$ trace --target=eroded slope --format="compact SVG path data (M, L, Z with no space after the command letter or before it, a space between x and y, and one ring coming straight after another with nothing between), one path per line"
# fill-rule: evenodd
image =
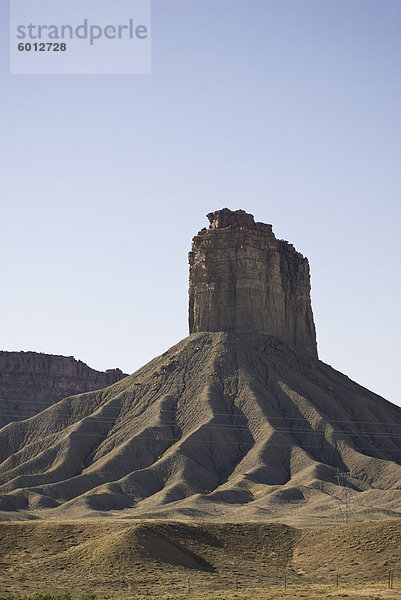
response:
M342 510L341 493L336 478L337 471L351 472L349 496L353 513L359 518L392 518L400 515L401 457L401 409L359 386L323 363L307 358L271 336L242 337L221 332L193 334L130 376L106 389L65 399L27 421L11 424L0 431L0 508L4 517L39 515L51 518L78 517L124 510L124 515L170 518L198 518L244 520L284 520L291 524L313 524L333 521Z

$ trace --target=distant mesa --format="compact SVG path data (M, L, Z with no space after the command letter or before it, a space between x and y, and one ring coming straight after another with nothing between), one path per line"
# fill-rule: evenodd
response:
M10 422L31 417L51 405L68 396L107 387L126 376L120 369L110 369L105 372L101 372L91 368L83 362L71 357L33 352L14 352L0 351L0 428Z
M252 214L224 209L208 214L210 225L195 236L190 254L189 317L190 335L134 373L105 388L67 397L27 420L10 423L0 430L0 519L15 520L38 518L75 519L97 516L119 516L136 518L232 521L275 521L298 527L333 524L341 520L398 519L401 515L401 409L362 387L318 359L311 303L308 261L287 242L275 238L271 225L255 222ZM34 374L25 374L27 386ZM34 395L27 390L26 403ZM344 495L348 504L344 517Z

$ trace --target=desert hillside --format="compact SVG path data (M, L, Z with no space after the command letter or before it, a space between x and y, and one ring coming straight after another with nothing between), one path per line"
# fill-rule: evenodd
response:
M347 489L350 519L399 518L401 510L401 409L358 385L325 364L298 352L273 336L243 337L235 334L210 332L193 334L133 374L103 390L86 393L62 400L29 420L9 424L0 431L0 508L3 519L24 518L78 518L99 515L120 515L151 518L198 519L241 521L281 521L294 526L332 524L343 518L343 489L336 478L338 471L351 473Z
M62 593L68 590L76 595L91 592L110 598L141 598L145 597L168 598L232 598L339 598L398 599L401 573L399 568L401 525L400 520L348 525L305 531L283 525L265 523L235 524L186 523L99 519L85 522L25 522L0 524L1 547L0 552L1 571L0 594L44 592ZM394 572L394 590L386 590L389 570ZM355 589L371 589L365 595ZM284 592L285 581L289 589ZM254 588L256 595L250 596Z

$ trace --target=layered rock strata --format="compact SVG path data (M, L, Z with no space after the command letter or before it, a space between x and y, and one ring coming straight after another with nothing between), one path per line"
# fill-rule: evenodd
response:
M59 356L33 352L12 352L0 351L0 428L12 421L29 418L63 398L80 393L104 388L118 381L127 375L119 369L112 369L102 372L92 369L83 362L71 357Z
M275 239L271 225L255 222L253 216L241 210L233 211L226 208L207 214L210 224L209 229L204 228L193 239L192 250L189 254L190 272L189 299L189 333L226 331L241 334L267 334L274 335L312 357L317 358L316 335L310 299L310 277L308 260L286 241Z

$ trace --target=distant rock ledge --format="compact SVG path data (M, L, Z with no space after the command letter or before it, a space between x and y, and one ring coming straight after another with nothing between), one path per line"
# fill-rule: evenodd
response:
M22 420L32 416L65 397L88 391L104 388L127 376L119 369L109 369L103 372L91 368L85 363L70 356L52 355L28 351L11 352L5 351L0 351L0 428L12 421Z

